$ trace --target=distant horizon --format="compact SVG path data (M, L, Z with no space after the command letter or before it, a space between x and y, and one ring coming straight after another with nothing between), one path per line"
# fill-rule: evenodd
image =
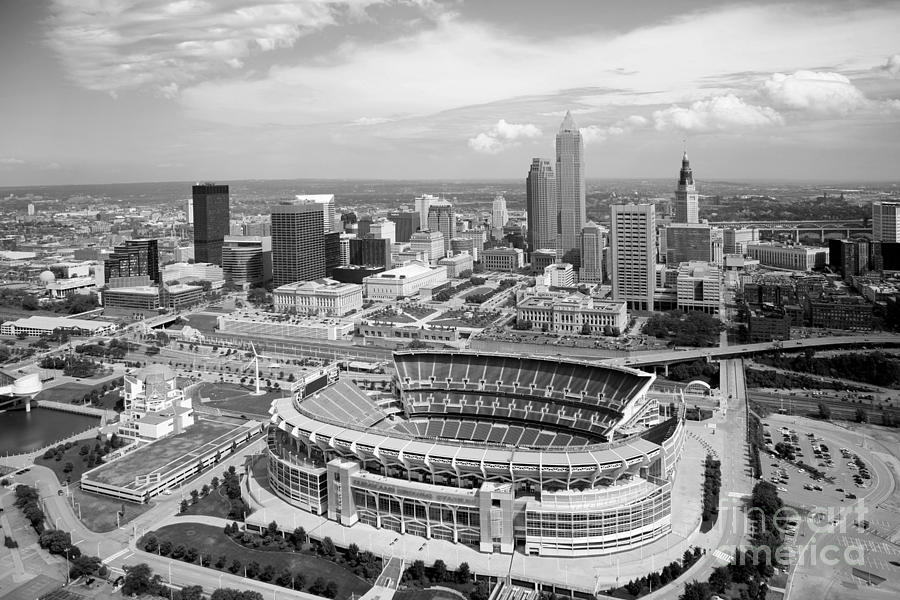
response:
M55 188L155 184L175 184L194 185L200 183L215 183L222 184L254 182L289 182L296 181L319 182L383 182L387 183L406 182L443 183L456 181L470 183L521 183L523 192L525 187L525 178L468 178L458 177L436 178L367 178L363 177L325 178L304 178L249 178L227 179L204 178L193 180L154 180L40 184L0 185L0 190L14 190L26 188ZM804 184L814 186L820 184L834 185L838 184L872 186L876 185L900 187L900 179L894 180L819 179L815 180L800 178L795 179L785 178L695 178L700 194L703 183L720 184L747 184L784 183L798 185ZM670 180L677 182L678 176L671 177L586 177L585 182L645 181L662 182Z

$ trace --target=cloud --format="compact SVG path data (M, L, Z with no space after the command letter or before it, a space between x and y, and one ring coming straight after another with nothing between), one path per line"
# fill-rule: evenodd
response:
M384 117L360 117L350 122L349 125L362 126L371 126L378 125L390 122L392 119Z
M730 131L782 125L784 121L781 115L770 107L752 105L732 94L728 94L694 102L688 107L673 106L666 109L654 111L652 116L656 130L675 129L685 131L703 133L703 132Z
M182 0L159 3L136 0L52 0L46 42L58 55L72 80L86 89L107 92L114 96L120 91L150 87L158 90L163 97L172 97L186 84L242 68L246 59L254 54L292 47L300 37L337 23L342 10L351 15L380 0L305 0L297 2L282 0Z
M649 125L649 120L645 117L638 115L632 115L621 120L610 126L602 127L604 126L593 125L586 127L580 129L585 145L589 145L597 143L602 143L611 137L620 136L631 132L637 129L641 129Z
M809 71L801 70L789 75L775 72L763 85L764 94L776 105L787 109L805 111L821 116L833 115L844 116L867 105L867 101L862 92L845 76L838 73Z
M900 54L892 54L886 61L884 65L878 67L878 69L885 72L891 76L896 77L900 76Z
M507 148L518 145L518 140L539 137L543 134L540 129L532 124L524 124L508 123L505 119L501 119L488 130L468 140L468 146L477 152L489 154L496 154Z
M17 166L25 164L26 161L17 158L11 157L0 157L0 165L9 166Z

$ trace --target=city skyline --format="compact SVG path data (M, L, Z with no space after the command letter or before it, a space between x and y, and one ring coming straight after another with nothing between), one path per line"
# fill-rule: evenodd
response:
M2 6L0 63L10 92L0 100L4 138L0 143L0 186L154 181L321 178L420 178L515 179L526 159L550 154L555 127L568 109L582 125L588 179L671 177L671 159L687 139L690 153L704 165L702 179L845 180L891 180L900 155L900 53L893 34L900 26L900 14L889 2L716 4L692 0L606 11L589 2L573 2L556 11L534 11L518 4L379 2L225 3L183 2L86 7L61 0L11 1Z

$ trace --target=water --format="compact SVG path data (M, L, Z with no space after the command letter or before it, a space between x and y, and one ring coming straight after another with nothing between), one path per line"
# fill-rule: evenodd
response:
M37 407L28 413L23 409L10 410L0 414L0 454L32 452L86 430L99 424L99 418Z

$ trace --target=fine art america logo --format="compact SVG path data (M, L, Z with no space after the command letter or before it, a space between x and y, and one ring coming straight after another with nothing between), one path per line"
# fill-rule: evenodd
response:
M734 531L739 531L737 520L743 520L743 531L750 533L751 544L739 547L734 559L740 564L770 564L781 568L823 565L829 567L839 566L862 567L865 563L866 543L854 536L863 532L874 533L867 519L869 509L862 499L850 505L839 507L814 507L800 511L792 507L783 506L774 511L769 518L761 508L753 507L732 511L734 521L732 527ZM721 549L717 554L730 554L735 552L734 547Z

